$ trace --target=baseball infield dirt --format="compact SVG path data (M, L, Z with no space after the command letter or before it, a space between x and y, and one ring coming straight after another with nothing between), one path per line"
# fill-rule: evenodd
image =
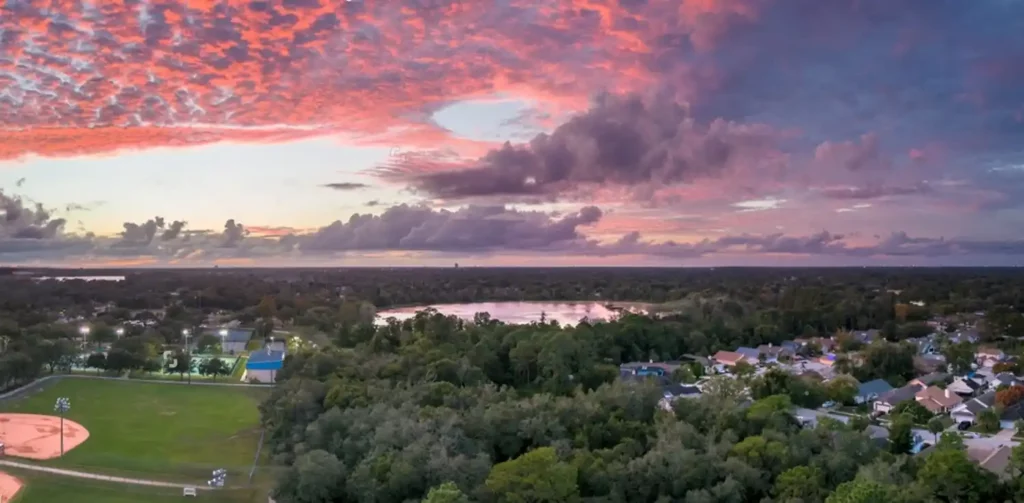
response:
M15 495L20 489L22 486L21 482L16 478L6 473L0 472L0 503L6 503L12 500Z
M60 435L61 429L59 417L33 414L0 413L0 442L4 443L4 455L34 459L49 459L59 457L61 448ZM64 419L64 449L65 453L79 445L89 437L89 431L77 422Z

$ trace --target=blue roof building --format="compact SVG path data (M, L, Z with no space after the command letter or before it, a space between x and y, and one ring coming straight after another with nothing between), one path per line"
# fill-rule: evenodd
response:
M889 383L881 379L876 379L859 385L856 399L858 403L870 401L894 389Z
M752 360L756 362L760 355L760 351L754 348L746 347L738 347L735 352L742 355L746 358Z
M283 351L276 351L265 349L251 353L246 364L246 370L281 370L285 354Z

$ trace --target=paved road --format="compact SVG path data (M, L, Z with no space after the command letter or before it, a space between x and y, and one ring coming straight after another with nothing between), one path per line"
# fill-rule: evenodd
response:
M1012 440L1013 430L1004 430L994 436L989 436L979 435L979 438L964 438L964 444L969 447L990 448L996 448L1003 445L1014 446L1018 445L1020 442ZM832 413L820 410L814 410L803 408L795 408L794 413L799 417L810 419L812 424L816 426L818 417L828 417L847 424L851 417ZM914 428L913 432L923 440L930 443L934 442L935 435L926 429L918 428ZM955 425L949 427L946 431L955 431Z
M207 486L198 486L187 484L140 479L117 477L87 472L54 468L19 462L6 460L0 460L0 466L4 466L26 470L49 473L51 474L72 477L105 481L113 483L172 488L182 489L186 487L194 487L199 490L208 490L213 489Z

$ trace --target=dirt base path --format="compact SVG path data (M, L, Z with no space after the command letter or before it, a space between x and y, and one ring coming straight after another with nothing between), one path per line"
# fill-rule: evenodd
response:
M55 458L61 456L61 421L60 417L32 414L0 413L0 442L4 443L6 456L13 456L39 460ZM88 430L79 423L65 419L63 423L63 447L65 453L78 446L90 436Z
M0 503L6 503L12 500L17 493L21 489L22 485L20 480L4 472L0 472Z

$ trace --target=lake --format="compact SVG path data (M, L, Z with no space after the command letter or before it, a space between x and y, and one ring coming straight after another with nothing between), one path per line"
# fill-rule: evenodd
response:
M574 325L584 318L594 321L614 319L618 314L618 309L626 309L636 312L645 312L649 304L634 302L614 302L608 303L589 301L578 301L550 302L489 302L458 304L442 304L408 307L378 311L378 324L391 317L401 320L413 317L416 312L431 307L446 315L454 315L465 320L473 320L475 313L488 312L492 319L499 320L508 324L525 324L540 321L543 314L547 321L555 320L564 325ZM610 309L608 304L612 305L616 309Z
M66 281L80 280L87 281L124 281L126 276L42 276L33 278L37 281L49 281L47 280Z

